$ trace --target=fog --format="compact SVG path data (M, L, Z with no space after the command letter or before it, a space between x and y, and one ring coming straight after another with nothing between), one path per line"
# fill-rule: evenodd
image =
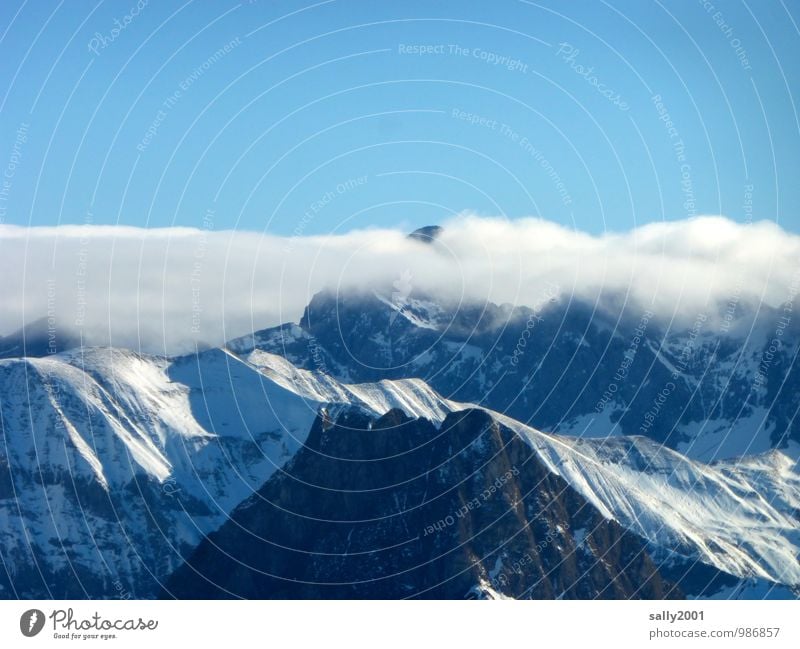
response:
M0 227L0 271L2 278L0 333L5 335L47 315L57 331L80 331L88 344L109 344L169 355L194 348L195 343L218 345L228 339L283 322L298 320L312 295L323 288L392 290L392 282L402 282L405 291L431 293L444 299L532 305L555 284L561 297L603 302L610 296L652 310L657 316L678 323L693 321L699 312L717 312L715 306L729 302L779 305L796 294L800 275L800 238L767 221L741 225L722 217L701 217L689 220L649 224L630 231L593 236L536 218L509 220L463 214L443 223L444 230L433 244L409 239L403 231L371 229L327 236L278 237L251 232L209 231L182 228L144 229L118 226Z

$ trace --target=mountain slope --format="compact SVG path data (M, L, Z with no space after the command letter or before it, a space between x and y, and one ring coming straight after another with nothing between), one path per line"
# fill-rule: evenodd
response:
M766 579L776 583L800 585L800 477L794 470L794 462L776 450L762 456L707 465L693 460L643 437L620 437L602 441L547 435L504 417L498 419L529 440L546 466L564 479L606 515L647 540L657 560L667 561L682 557L701 562L731 575Z
M396 409L377 419L347 410L334 421L318 418L306 444L281 474L275 476L232 514L231 520L206 540L168 582L164 595L173 597L316 598L462 598L467 597L596 598L666 598L680 596L680 590L662 578L640 540L600 514L561 479L542 464L531 447L484 411L468 410L451 414L437 428L425 419L410 419Z
M411 381L345 388L324 380L306 382L304 392L291 388L292 369L275 360L287 375L271 370L265 372L219 349L170 360L111 349L93 349L71 354L0 361L0 548L3 569L0 573L0 596L49 597L116 596L120 590L139 596L153 595L161 579L181 564L184 555L300 448L321 407L332 409L339 403L378 415L399 404L412 414L443 419L445 406L424 383Z
M680 577L691 565L706 566L711 573L795 587L800 583L798 523L800 484L792 462L778 451L742 460L705 464L644 438L582 439L546 434L494 411L481 410L472 417L484 417L465 432L455 433L458 414L475 406L444 399L419 379L352 385L340 383L329 374L299 369L283 358L257 349L238 353L217 349L174 359L144 356L123 350L97 349L33 359L0 360L0 553L0 591L3 597L114 597L121 592L152 597L206 536L221 526L241 502L279 484L281 498L306 500L282 468L301 452L310 478L315 463L307 458L323 441L306 441L310 431L352 417L361 431L389 412L405 414L409 439L393 442L408 450L393 472L417 476L430 470L431 445L414 442L448 435L477 435L477 430L500 430L501 447L524 445L534 472L525 483L543 481L573 495L557 505L568 512L551 523L575 525L583 510L614 539L632 534L657 568L659 582L680 581L679 588L692 595L709 589ZM459 470L437 476L438 489L460 479L479 481L489 478L474 466L493 466L486 455L497 443L465 456ZM355 480L369 463L362 460L370 448L359 438L341 448L360 461L347 463ZM599 581L589 579L568 592L598 595ZM401 502L417 502L418 488L398 493ZM438 453L459 466L457 445ZM470 589L480 587L483 572L470 570ZM509 511L510 492L505 492L496 512ZM445 512L433 506L420 523ZM518 558L530 553L530 544L515 549ZM390 446L372 448L379 460ZM527 512L522 519L536 526L537 517ZM566 559L570 549L566 539L559 550ZM488 541L471 552L489 551ZM623 564L609 568L625 574ZM472 524L483 525L482 512ZM344 501L345 509L361 507Z
M486 406L542 430L584 437L606 437L610 434L644 435L697 459L709 461L781 449L792 458L800 458L800 430L797 416L800 409L800 320L792 303L779 310L762 305L755 310L739 303L723 326L711 322L729 314L713 305L689 324L666 323L634 305L605 299L603 308L561 296L555 288L535 301L535 308L449 302L408 292L320 293L313 297L299 324L280 325L230 342L228 346L237 355L261 350L284 356L295 365L350 382L420 377L447 398Z

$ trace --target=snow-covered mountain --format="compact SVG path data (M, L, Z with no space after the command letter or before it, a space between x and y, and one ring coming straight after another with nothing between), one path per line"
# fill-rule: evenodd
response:
M357 417L355 444L334 441L336 452L355 453L346 466L365 467L363 439L381 417L400 412L415 441L404 453L458 430L476 443L437 451L458 470L437 474L432 483L443 489L454 480L475 485L462 493L461 507L499 466L486 473L496 453L510 444L535 467L523 483L535 496L540 481L571 495L553 501L562 513L547 520L561 528L559 542L546 545L558 555L528 560L539 567L523 573L538 581L566 560L580 574L599 561L612 561L607 574L626 574L612 539L625 537L626 551L647 560L639 567L655 582L645 596L662 596L667 592L706 596L750 580L765 593L786 595L800 584L799 538L800 482L792 460L778 451L709 465L646 438L581 439L544 433L502 413L443 398L419 378L351 384L334 379L333 356L318 348L316 371L296 367L288 350L283 356L264 351L264 333L255 346L236 341L228 346L170 360L113 349L86 349L40 358L0 360L0 409L3 439L0 448L0 591L3 597L78 597L153 596L209 534L237 517L266 490L301 505L311 501L286 492L296 488L289 466L308 471L326 430L347 430L346 420ZM484 594L558 596L558 579L542 591L516 578L506 592L496 575L511 574L521 558L545 551L534 538L506 557L495 553L471 573L472 587ZM431 472L424 453L411 453L391 470L419 476ZM297 324L266 335L305 343L314 363L314 337ZM516 476L495 508L486 508L480 516L514 511ZM602 575L594 574L567 593L600 596ZM374 475L353 470L350 489L374 489ZM464 431L454 423L459 412L482 412ZM500 431L492 444L481 444L479 434L488 429ZM584 542L594 549L581 560L572 556ZM365 504L386 516L385 501ZM597 536L586 542L586 516ZM436 504L427 513L455 516ZM504 543L504 527L490 541ZM411 500L392 504L405 512ZM331 552L339 552L341 538L333 541ZM474 524L491 524L470 514ZM346 513L329 511L334 521ZM520 520L535 521L530 510ZM623 588L616 596L634 596Z
M0 451L0 546L4 570L0 571L0 594L5 597L51 597L116 596L120 591L140 596L152 595L161 580L181 563L183 556L301 447L319 411L343 405L379 415L396 406L413 415L439 420L450 407L420 380L348 387L306 375L304 384L292 383L298 372L278 357L259 368L223 350L215 349L171 360L109 348L78 351L41 358L0 360L0 409L2 428Z
M296 365L351 382L420 377L447 398L480 404L546 431L584 437L604 438L610 435L644 435L696 459L710 461L760 453L777 448L796 460L800 457L800 362L800 315L792 302L777 310L764 305L753 308L742 301L731 305L711 305L690 323L669 322L640 307L609 298L601 304L586 304L553 291L534 300L534 308L448 302L415 295L410 286L402 290L358 293L325 291L313 297L300 322L263 330L233 341L228 346L242 355L256 348L284 356Z
M796 586L800 583L800 478L795 471L795 462L778 451L709 465L690 459L647 438L638 436L601 440L547 435L499 415L498 420L517 432L531 443L546 466L562 477L602 513L645 539L657 562L700 562L737 577L766 579L771 582Z

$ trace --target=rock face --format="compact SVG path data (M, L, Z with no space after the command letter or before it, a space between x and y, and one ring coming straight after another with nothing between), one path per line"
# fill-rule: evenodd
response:
M233 512L232 519L209 537L168 581L163 595L178 597L317 598L442 598L486 597L543 598L679 598L683 593L658 572L641 540L607 519L558 476L544 466L529 445L482 410L468 410L450 414L438 428L424 419L410 419L397 409L375 419L356 411L343 412L334 422L323 416L316 420L305 446L287 466Z
M287 356L296 365L351 382L420 377L445 397L487 406L545 431L600 438L610 434L643 435L705 461L782 449L797 459L800 455L800 430L796 415L800 406L800 316L764 307L750 313L740 304L735 319L723 327L710 323L718 314L699 314L695 322L666 329L651 314L628 305L609 313L553 293L543 297L536 308L448 303L427 298L385 293L320 293L313 298L299 324L289 324L256 333L229 343L232 350L245 354L255 348Z

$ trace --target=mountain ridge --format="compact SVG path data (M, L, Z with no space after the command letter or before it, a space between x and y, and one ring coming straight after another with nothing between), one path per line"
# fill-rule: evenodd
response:
M613 434L643 434L705 461L780 448L800 460L800 428L796 425L800 404L800 318L790 318L776 350L775 331L781 324L784 312L766 307L749 313L742 304L738 318L723 329L712 329L705 314L686 329L665 329L659 319L630 305L614 316L582 303L550 297L535 308L438 302L413 293L393 298L368 292L339 294L330 290L315 295L298 323L269 328L229 342L227 347L242 355L257 348L284 356L299 367L319 371L349 383L419 376L446 398L483 405L541 429L566 434L598 437Z
M253 495L306 445L306 436L322 414L334 422L343 410L374 418L399 409L408 417L440 426L447 417L476 406L443 399L419 379L344 386L327 375L296 368L284 358L255 349L244 359L220 348L173 360L108 349L61 354L52 358L0 361L0 394L21 394L21 385L33 397L2 401L5 469L3 518L12 524L2 538L4 562L20 566L24 556L35 556L35 566L53 560L50 581L55 584L77 569L79 588L64 591L63 596L79 596L83 588L97 596L119 590L111 583L121 578L137 596L152 596L165 578L180 566L208 533L213 533L242 502ZM701 478L724 493L734 472L743 489L754 493L749 501L734 497L695 521L688 532L672 524L668 537L685 561L701 561L736 578L795 584L794 572L780 573L774 567L788 555L773 555L759 548L783 547L791 554L797 546L788 512L800 504L798 482L790 460L778 453L721 468L698 464L643 438L629 441L645 458L639 466L630 463L631 453L613 451L625 438L613 444L548 435L491 410L479 410L527 444L551 474L564 480L606 520L617 521L652 547L671 515L640 501L655 523L643 529L621 514L633 506L632 490L609 487L648 475L640 471L658 459L669 477L675 466L684 466L684 487ZM762 529L765 519L774 523L750 538L745 558L735 559L733 548L703 553L707 536L719 537L732 513L741 509L742 522L755 515ZM51 438L50 429L61 432L71 457L55 451L44 453L48 445L18 446L28 428ZM61 519L42 527L34 546L26 545L26 523L45 520L48 509L36 495L56 504ZM96 554L116 557L115 580L96 579ZM77 531L88 526L102 541L93 552L79 551L84 535ZM32 451L47 470L38 474L20 470ZM121 522L124 530L151 530L137 539L112 531ZM688 509L697 510L707 494L689 490L697 501ZM44 594L35 587L36 574L28 573L30 593ZM82 410L89 411L90 428L80 427ZM665 487L656 474L652 488L654 494ZM54 405L47 382L58 384ZM50 538L62 551L45 552ZM15 587L8 575L3 593ZM586 465L587 451L594 453L594 461ZM63 490L63 484L72 484L74 493ZM578 462L580 472L566 470ZM27 371L32 364L45 371ZM54 421L64 417L61 428Z

